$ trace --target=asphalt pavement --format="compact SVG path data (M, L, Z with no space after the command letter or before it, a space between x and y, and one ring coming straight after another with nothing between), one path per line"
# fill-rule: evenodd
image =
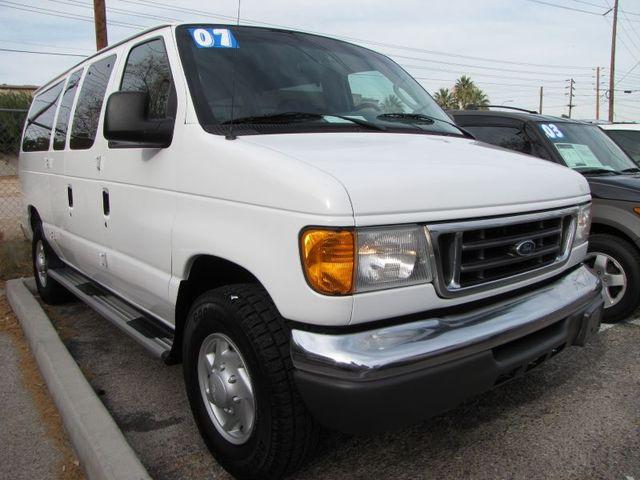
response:
M4 480L21 480L44 479L76 480L84 477L57 412L15 317L6 302L2 281L0 284L0 478Z
M325 431L316 455L309 465L294 478L301 479L471 479L605 479L640 480L640 320L607 328L585 348L574 347L549 360L526 376L472 399L452 411L405 429L380 435L354 437ZM230 478L208 453L193 422L184 391L181 366L165 367L101 317L80 303L46 308L62 339L149 472L157 480ZM388 408L402 408L402 398Z

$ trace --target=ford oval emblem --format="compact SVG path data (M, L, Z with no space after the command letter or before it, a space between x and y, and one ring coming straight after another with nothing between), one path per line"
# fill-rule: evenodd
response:
M529 256L533 254L535 250L536 246L535 242L532 240L524 240L515 245L515 252L520 256Z

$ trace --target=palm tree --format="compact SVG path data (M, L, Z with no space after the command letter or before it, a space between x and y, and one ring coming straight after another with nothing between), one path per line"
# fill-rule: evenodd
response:
M482 108L490 103L487 95L479 88L475 84L471 78L463 74L456 82L451 93L453 105L448 108L464 109L471 105ZM440 91L449 91L446 89L441 89Z
M457 103L451 91L447 88L440 88L434 95L434 100L439 104L441 108L446 109L453 109L457 108Z
M395 95L388 95L384 100L382 106L385 113L400 113L405 112L401 100Z

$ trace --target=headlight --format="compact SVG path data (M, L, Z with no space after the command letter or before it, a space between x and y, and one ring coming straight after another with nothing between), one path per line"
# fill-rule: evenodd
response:
M424 227L413 225L403 227L348 229L328 229L314 228L303 231L301 238L301 256L305 276L310 286L317 292L329 295L340 295L412 285L429 282L432 278L429 265Z
M424 227L414 226L395 228L382 228L362 229L357 231L357 266L355 286L355 291L360 292L425 283L431 280L431 274L428 262L425 232Z
M588 241L589 234L591 223L591 204L580 206L577 217L576 235L575 233L574 246L579 245Z

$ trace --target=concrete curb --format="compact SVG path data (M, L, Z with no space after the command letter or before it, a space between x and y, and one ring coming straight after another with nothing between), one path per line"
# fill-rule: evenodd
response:
M152 480L110 415L89 384L62 342L46 314L20 278L6 282L6 295L20 323L65 426L77 455L89 479L108 480Z

